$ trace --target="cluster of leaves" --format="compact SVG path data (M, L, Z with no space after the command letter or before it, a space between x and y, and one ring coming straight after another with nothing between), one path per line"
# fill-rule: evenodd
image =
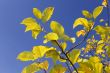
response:
M47 45L46 44L49 42L54 46L50 46L38 45L33 47L32 50L33 51L24 51L19 54L17 58L18 60L23 61L32 61L32 64L29 65L23 68L22 73L34 73L40 71L40 70L44 70L45 73L47 72L52 73L64 73L68 72L72 73L109 73L110 71L110 49L110 28L107 24L107 21L103 20L105 19L100 19L100 22L105 24L104 26L98 25L95 26L95 21L100 14L102 13L103 9L107 7L108 0L104 0L101 6L97 6L93 11L94 12L90 12L87 10L83 10L82 13L84 17L77 18L74 22L73 24L73 28L75 28L81 25L85 28L78 30L76 33L78 39L81 36L85 37L84 38L82 41L75 45L76 46L68 50L66 49L68 45L67 41L68 41L74 44L75 40L76 39L65 34L65 32L64 28L59 22L55 21L51 21L50 24L50 29L52 30L51 32L47 32L44 28L44 26L37 22L36 19L40 20L45 24L49 21L54 11L54 8L52 7L48 7L42 12L38 9L37 8L33 8L33 15L37 18L35 19L31 17L26 18L20 23L26 26L26 28L25 32L30 31L32 31L32 37L37 40L37 36L40 35L41 32L45 33L43 39L44 37L43 44ZM50 64L47 59L47 58L51 58L52 59L54 64L50 70L49 69L49 64ZM77 46L86 41L86 46L79 49L76 48ZM94 33L89 39L88 36L91 31L95 31L97 33ZM76 68L75 66L76 63L80 66ZM39 59L43 59L43 61L38 62ZM61 62L59 63L61 64L57 64L57 61ZM64 66L64 63L68 64L66 65L68 66ZM96 38L97 36L101 38L98 39ZM72 69L73 67L74 69L74 70Z

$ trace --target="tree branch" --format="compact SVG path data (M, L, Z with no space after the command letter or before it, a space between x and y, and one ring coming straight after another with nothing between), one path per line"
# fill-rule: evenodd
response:
M77 69L76 68L73 64L72 62L67 55L63 50L59 43L57 42L59 41L54 40L55 42L58 46L64 55L66 56L67 60L67 62L68 60L76 72L77 73L78 73Z
M74 46L69 50L67 50L69 51L65 53L67 54L73 50L75 48L82 44L87 38L90 31L88 32L87 33L83 39L77 44Z

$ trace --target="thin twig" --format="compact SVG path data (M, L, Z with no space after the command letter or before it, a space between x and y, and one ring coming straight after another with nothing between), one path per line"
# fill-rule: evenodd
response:
M90 31L88 32L87 33L83 39L77 44L74 46L69 50L67 50L69 51L65 53L67 54L73 50L75 48L82 44L87 38Z
M65 55L66 59L63 60L65 60L69 61L72 66L76 72L77 73L78 73L77 69L76 68L71 61L67 55L63 50L63 49L60 45L57 40L54 40L54 41L58 46L63 54ZM44 33L47 34L47 32L42 28ZM59 54L60 58L61 58L64 59L62 58Z
M64 52L62 48L58 42L58 41L55 40L56 43L64 55L66 56L67 60L67 62L68 60L76 72L77 73L78 73L77 69L76 68L72 62L69 58L67 54Z

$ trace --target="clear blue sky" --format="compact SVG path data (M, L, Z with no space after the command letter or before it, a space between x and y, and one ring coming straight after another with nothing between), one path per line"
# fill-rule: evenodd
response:
M24 66L28 65L29 64L24 62L24 63L17 60L16 59L17 55L21 52L25 50L31 50L31 49L34 45L38 45L43 43L39 40L35 40L31 37L31 33L30 32L26 33L24 32L25 28L22 24L21 26L20 23L24 18L29 17L34 17L32 13L32 8L36 7L40 9L41 10L45 9L46 7L51 6L55 7L55 10L54 15L53 15L51 20L55 20L61 23L65 28L67 34L71 36L75 36L75 30L72 29L72 25L74 20L77 18L82 16L81 11L85 9L92 11L99 3L100 5L102 0L0 0L0 73L20 73ZM41 38L40 36L37 38Z

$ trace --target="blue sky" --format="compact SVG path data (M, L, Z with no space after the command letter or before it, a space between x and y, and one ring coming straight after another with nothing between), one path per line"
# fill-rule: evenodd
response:
M24 66L28 65L28 61L26 64L24 61L24 63L17 60L16 59L17 55L21 52L27 50L31 50L31 48L35 45L39 45L43 43L39 40L34 40L31 36L31 32L26 33L24 32L25 28L22 24L21 26L20 23L24 18L29 17L34 17L34 15L32 13L32 8L36 7L40 9L40 10L44 10L46 7L51 6L55 7L55 10L54 15L53 15L51 20L55 20L62 24L65 28L65 31L68 35L76 37L75 36L75 31L78 29L73 30L72 27L73 21L77 18L82 16L81 11L85 9L86 9L92 12L92 11L97 5L101 4L101 0L0 0L0 73L20 73ZM38 38L41 39L40 35Z

